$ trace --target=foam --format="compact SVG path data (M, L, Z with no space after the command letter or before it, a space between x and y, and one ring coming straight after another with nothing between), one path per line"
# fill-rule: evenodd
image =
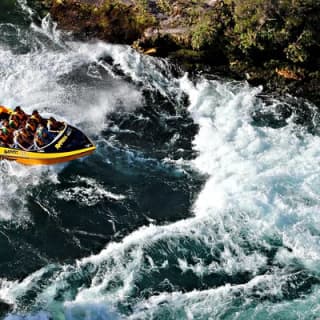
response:
M190 95L190 111L201 128L194 141L194 146L200 155L191 163L200 171L208 176L208 180L198 197L193 208L194 217L165 226L145 226L133 232L118 243L111 243L99 253L78 261L75 266L67 266L58 272L58 276L38 292L37 302L49 309L58 293L63 293L68 301L64 305L71 303L76 310L86 304L95 305L105 303L111 309L134 295L135 285L141 276L150 272L161 273L163 269L170 267L165 259L157 264L149 255L145 263L146 253L153 248L157 248L159 256L173 258L177 253L177 264L182 274L190 271L200 277L209 276L212 272L233 275L244 272L250 273L253 277L248 283L238 286L225 285L218 288L201 291L196 290L189 293L162 293L147 300L136 301L132 319L152 318L164 309L166 314L177 316L182 315L189 318L222 313L231 308L240 296L248 303L238 310L240 314L263 312L258 308L277 308L266 303L254 307L255 296L282 298L282 285L288 283L293 275L288 269L298 259L310 273L317 274L319 249L317 233L311 232L317 229L318 189L312 186L316 182L318 153L316 149L318 137L305 134L303 139L297 135L300 129L290 122L283 129L259 128L251 126L250 112L261 103L256 97L259 90L242 85L203 80L195 87L185 76L181 81L182 89ZM271 274L264 276L258 274L267 267L267 258L262 251L255 250L247 251L247 242L257 248L270 249L269 239L278 238L293 251L289 255L286 249L279 250L274 260L284 265L283 271L276 269L270 270ZM193 258L199 262L190 264L183 256L184 250L193 250L184 246L187 240L200 245L211 251L220 250L219 262L208 263L195 254ZM69 294L74 279L91 278L89 287L80 287L76 294ZM212 309L221 304L221 309ZM310 200L306 204L305 195ZM304 245L307 238L309 246Z
M318 289L313 291L307 298L296 299L289 301L279 301L282 297L281 293L276 283L284 284L284 277L279 275L266 276L256 277L247 284L235 286L227 285L214 289L184 293L180 292L166 293L155 296L137 305L134 313L128 319L147 319L170 318L196 319L200 318L213 319L258 319L273 318L290 319L298 317L307 319L308 318L316 317L319 311L318 301L320 293ZM260 302L257 304L249 298L250 295L261 298ZM270 302L273 298L277 302Z
M10 50L5 44L0 44L0 88L1 104L13 107L20 104L29 114L33 109L38 109L40 113L53 115L58 118L65 120L81 128L91 137L97 136L107 126L106 115L110 112L118 110L129 112L140 106L142 102L142 94L134 86L119 80L110 84L105 80L99 82L95 88L85 86L65 79L77 69L86 68L90 71L102 56L108 56L110 46L99 43L88 45L75 42L62 46L59 33L48 17L44 17L42 29L33 25L34 32L27 33L22 27L14 26L8 29L8 37L13 34L22 42L27 42L31 46L29 51L24 54L20 54ZM32 188L37 186L44 181L58 182L57 174L65 166L57 166L53 168L27 168L20 165L2 161L0 166L3 173L0 179L1 184L0 193L1 204L0 219L9 220L13 218L23 218L28 216L27 203L26 199ZM109 192L103 195L107 197L121 199L122 197ZM57 45L52 47L48 46L46 37ZM19 1L22 6L26 5L25 1ZM66 81L63 85L60 81ZM1 29L5 26L0 24ZM120 46L117 50L122 50Z
M9 61L13 75L6 74L6 80L0 88L7 102L13 102L9 92L13 92L16 100L25 100L29 105L70 116L65 107L73 87L59 85L59 78L86 64L98 64L107 55L112 57L115 63L133 82L142 84L152 90L156 90L179 104L181 95L187 94L190 100L189 111L200 130L192 143L199 156L189 164L208 178L193 206L194 217L164 226L148 225L134 231L119 242L111 242L100 253L81 259L70 265L54 265L51 277L44 276L51 267L47 266L18 283L4 282L0 289L0 296L6 294L19 310L19 299L31 289L35 292L33 308L47 310L52 317L79 318L94 317L108 319L109 313L128 305L134 310L128 312L131 319L170 318L217 318L229 312L230 318L246 319L271 314L278 316L281 312L310 318L318 312L319 288L315 286L305 299L296 299L289 301L280 301L284 296L283 287L291 283L297 275L293 268L302 266L310 277L318 275L320 257L319 242L319 147L319 137L308 133L288 118L286 126L278 129L253 126L251 113L267 106L257 96L262 88L252 88L244 83L216 81L200 79L193 84L186 74L181 80L171 76L164 61L141 56L128 47L111 45L100 42L93 44L81 44L72 42L67 44L70 50L61 52L30 53L22 57L1 50L6 57L2 62ZM181 275L190 272L200 278L221 273L231 277L245 273L250 275L250 280L240 285L224 284L218 287L184 293L174 289L174 285L161 278L172 262ZM146 299L137 295L137 284L143 282L145 276L156 272L162 281L171 284L174 292L159 292ZM111 108L107 101L111 96L102 94L100 99L94 100L94 107L106 114L115 104L111 97ZM120 94L132 89L134 98L128 110L134 110L141 101L140 93L129 84ZM208 262L193 248L199 246L213 256L217 252L218 258ZM84 191L76 187L67 190L63 198L73 200ZM282 245L271 262L265 252L273 247L274 239ZM39 95L21 79L21 73L26 79L40 82ZM36 102L43 94L43 86L53 85L47 95L50 106L44 101ZM94 181L93 189L104 198L111 195ZM98 82L101 78L99 68L92 67L88 72ZM114 81L119 81L112 68L105 67ZM85 105L79 102L77 111L87 115ZM53 67L49 76L42 71L49 65ZM39 277L47 280L40 286L36 285ZM13 84L18 81L22 90L15 89ZM153 249L157 253L158 261L152 257ZM18 59L18 66L13 66L14 59ZM270 297L280 302L269 301ZM88 200L86 193L82 199ZM90 203L96 204L99 198ZM115 199L120 196L111 194ZM124 84L120 81L119 88ZM103 128L103 123L97 127Z
M105 199L109 199L117 201L123 200L127 197L121 194L116 194L106 190L104 186L99 183L94 179L90 178L78 177L74 183L78 185L84 184L84 186L77 186L65 189L65 190L57 192L56 196L60 199L67 201L75 201L81 205L87 207L94 206Z
M275 129L268 127L253 127L250 115L254 110L264 107L262 101L256 98L259 89L253 89L245 85L223 84L216 81L210 81L204 80L195 86L186 77L181 80L182 89L189 93L191 103L189 109L200 126L200 130L194 141L194 145L200 156L193 162L196 168L210 177L196 202L194 211L197 216L207 216L212 214L219 218L231 214L235 216L239 212L244 212L248 215L251 231L271 236L275 233L279 235L289 247L294 249L303 261L318 260L320 252L318 245L318 216L320 193L312 185L319 174L319 151L317 146L319 142L319 137L309 134L289 120L287 126L279 129ZM311 227L317 230L313 237L309 231ZM304 234L296 230L302 226L305 230ZM309 243L307 247L302 244L306 242L306 236Z

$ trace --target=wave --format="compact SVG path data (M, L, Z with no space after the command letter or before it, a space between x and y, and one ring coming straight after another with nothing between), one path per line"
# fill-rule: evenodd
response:
M80 260L73 265L57 266L54 274L38 287L34 275L16 285L12 301L18 301L32 289L36 293L33 307L43 308L54 316L58 311L68 319L72 319L68 312L70 305L80 320L85 317L81 312L84 305L96 306L98 315L102 303L122 316L137 319L189 317L205 317L213 312L217 318L227 316L252 317L270 312L278 315L280 310L306 318L315 314L314 300L318 297L317 281L319 266L319 234L318 223L319 196L314 179L318 169L314 164L319 155L317 149L318 137L304 132L289 120L288 125L281 129L254 127L251 123L250 113L262 103L257 97L259 90L244 85L204 80L195 85L186 77L180 80L182 89L189 94L191 103L189 109L200 129L193 146L200 153L192 165L210 177L194 204L194 217L165 226L150 225L135 231L118 243L110 243L101 253ZM61 304L57 310L56 298L60 297ZM307 300L303 300L302 295L309 291ZM306 313L305 305L314 306ZM242 307L238 307L239 301L246 301ZM108 313L105 309L102 316L107 317ZM281 301L288 298L292 303ZM193 280L188 286L188 278Z
M100 42L88 44L67 41L65 49L37 51L19 55L0 47L0 75L4 79L0 84L0 91L6 103L12 104L25 102L28 107L59 114L77 123L102 131L105 124L102 116L115 109L117 99L122 99L121 107L130 112L141 106L143 89L158 92L178 107L182 107L183 96L187 95L189 102L188 111L200 128L192 144L198 156L188 164L208 178L192 207L193 216L171 224L143 226L117 242L111 242L99 253L65 264L56 263L47 265L21 281L3 281L0 285L0 297L14 306L7 319L115 319L119 318L136 319L214 318L239 319L278 318L288 320L291 316L309 320L318 313L320 248L319 199L319 137L296 123L293 116L288 116L280 127L255 124L253 117L255 112L265 109L272 110L275 105L268 105L259 96L261 89L249 87L246 83L209 80L205 78L189 79L187 75L179 78L172 75L168 62L140 55L128 47L111 45ZM80 180L84 187L71 187L60 194L66 201L78 201L87 206L94 205L106 196L114 201L124 200L123 195L111 193L95 180ZM25 189L23 184L30 176L29 169L13 169L20 179L4 197ZM87 93L90 86L78 86L80 79L74 80L80 74L93 79L92 89L94 94ZM40 168L34 183L45 173ZM106 57L112 57L112 63L106 63ZM129 78L125 80L120 71ZM91 197L91 189L96 196Z

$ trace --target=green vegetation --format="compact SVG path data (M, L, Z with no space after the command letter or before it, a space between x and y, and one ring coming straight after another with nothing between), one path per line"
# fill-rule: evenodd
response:
M204 0L158 0L154 1L136 0L42 0L43 3L49 3L50 11L61 27L73 31L81 36L97 37L113 42L134 44L143 51L168 53L176 51L189 53L188 57L202 57L203 61L217 65L225 65L234 73L256 84L268 82L270 86L279 83L303 82L307 90L320 92L320 79L319 75L320 63L320 0L219 0L214 1ZM151 48L158 48L155 50L147 50ZM192 50L198 54L191 54Z
M136 12L135 19L140 28L146 28L146 27L154 25L156 23L156 19L148 12L148 1L146 0L138 0L136 6Z
M214 38L215 28L213 24L213 22L210 16L206 16L202 19L199 19L199 22L193 27L192 32L192 41L191 39L192 48L196 50L199 50L209 46L212 44Z
M314 54L319 51L319 30L320 2L312 0L285 0L281 1L265 0L233 0L229 2L233 6L234 18L234 37L238 40L233 42L234 46L238 43L242 54L246 57L254 58L258 55L259 57L263 55L267 59L276 58L287 59L287 63L304 64L313 63Z
M163 13L169 15L173 13L172 8L171 3L167 0L157 0L157 4L159 8Z
M41 0L47 3L51 1L50 11L53 16L58 22L60 27L71 30L80 37L87 36L93 36L114 42L125 43L135 41L147 27L155 24L155 18L147 11L147 0L137 0L135 6L130 5L120 0L88 1L80 0Z

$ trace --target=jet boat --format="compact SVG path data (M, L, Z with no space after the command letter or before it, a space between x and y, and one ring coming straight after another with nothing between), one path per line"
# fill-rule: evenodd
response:
M62 123L61 130L55 133L50 141L46 144L40 147L35 143L27 148L20 145L17 147L0 146L0 158L3 159L13 160L19 163L27 165L50 165L69 161L83 157L92 154L96 148L92 141L82 132L78 129L66 123ZM11 109L0 106L0 114L6 114L10 115L13 111Z

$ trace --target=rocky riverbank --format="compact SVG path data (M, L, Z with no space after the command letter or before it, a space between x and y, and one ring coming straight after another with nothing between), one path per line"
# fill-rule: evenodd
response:
M83 39L99 38L110 42L129 44L144 53L169 57L177 60L188 68L197 64L208 65L236 78L245 79L255 85L263 84L266 90L282 94L288 93L293 95L306 97L320 106L320 2L312 0L287 0L283 1L263 0L149 0L39 0L48 10L61 29L72 31L76 37Z

